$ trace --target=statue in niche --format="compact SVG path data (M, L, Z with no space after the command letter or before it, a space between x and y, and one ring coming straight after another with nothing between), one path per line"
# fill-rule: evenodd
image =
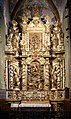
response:
M31 63L31 64L28 68L28 90L33 90L31 89L36 90L43 90L43 85L44 87L43 83L44 85L43 73L42 69L44 68L42 67L41 67L39 62L35 61Z
M13 27L12 28L12 32L13 34L11 38L11 42L13 50L19 52L17 51L19 47L19 43L20 35L17 25L18 25L16 21L14 19L12 22Z
M12 46L14 50L17 48L17 40L15 36L16 35L13 35L12 40Z
M20 32L19 31L17 26L18 24L14 19L12 22L13 27L12 25L12 30L13 34L16 33Z
M13 78L14 84L14 88L15 90L19 90L20 88L20 83L19 76L18 72L16 68L14 68Z
M40 69L39 64L38 62L33 62L31 66L31 74L35 76L38 75L39 71L39 67Z
M56 51L58 45L58 41L57 34L53 34L52 39L52 43L53 51Z
M58 90L61 86L61 68L60 64L61 60L60 58L57 58L53 61L52 66L53 64L52 75L52 89L53 89L56 88L54 89L58 88Z
M52 43L53 51L59 50L58 49L60 36L60 30L58 22L59 21L55 21L53 29L53 33L51 35Z

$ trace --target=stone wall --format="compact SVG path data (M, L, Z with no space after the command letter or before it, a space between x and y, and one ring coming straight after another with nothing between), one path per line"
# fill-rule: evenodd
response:
M4 77L4 68L5 64L4 66L5 62L4 64L5 54L4 52L5 48L5 26L4 21L3 10L4 0L0 0L0 89L4 89L5 88Z

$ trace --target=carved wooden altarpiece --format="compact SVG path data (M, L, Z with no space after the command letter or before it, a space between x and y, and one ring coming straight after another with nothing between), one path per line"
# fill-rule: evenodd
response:
M22 28L22 32L20 33L19 31L18 24L14 19L12 22L12 26L9 30L9 34L8 35L6 48L5 52L6 56L5 61L5 78L7 93L6 95L8 100L12 101L12 100L16 101L20 101L20 100L25 103L41 103L48 104L50 100L64 100L64 95L65 71L65 67L64 48L64 43L63 34L61 29L57 22L55 22L53 26L51 23L48 19L48 16L43 19L45 19L45 23L37 16L36 16L29 22L28 18L24 17L22 18L22 22L21 26Z

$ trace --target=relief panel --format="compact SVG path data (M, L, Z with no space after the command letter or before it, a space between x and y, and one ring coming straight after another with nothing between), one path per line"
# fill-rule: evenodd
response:
M42 33L29 33L29 50L34 51L40 51L42 48Z
M52 68L53 66L52 71L52 89L56 88L54 89L60 89L64 88L65 72L65 66L64 68L65 65L64 64L65 62L63 58L55 58L52 62Z
M43 67L44 69L43 65L40 65L40 63L36 61L33 61L29 66L28 64L27 70L28 68L27 75L27 84L28 82L27 86L28 85L27 89L30 90L44 90L44 71Z

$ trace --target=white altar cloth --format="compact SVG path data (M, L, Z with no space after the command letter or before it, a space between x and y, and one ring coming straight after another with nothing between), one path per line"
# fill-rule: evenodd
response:
M11 107L51 107L51 104L50 103L46 104L30 104L20 103L22 104L11 103Z

